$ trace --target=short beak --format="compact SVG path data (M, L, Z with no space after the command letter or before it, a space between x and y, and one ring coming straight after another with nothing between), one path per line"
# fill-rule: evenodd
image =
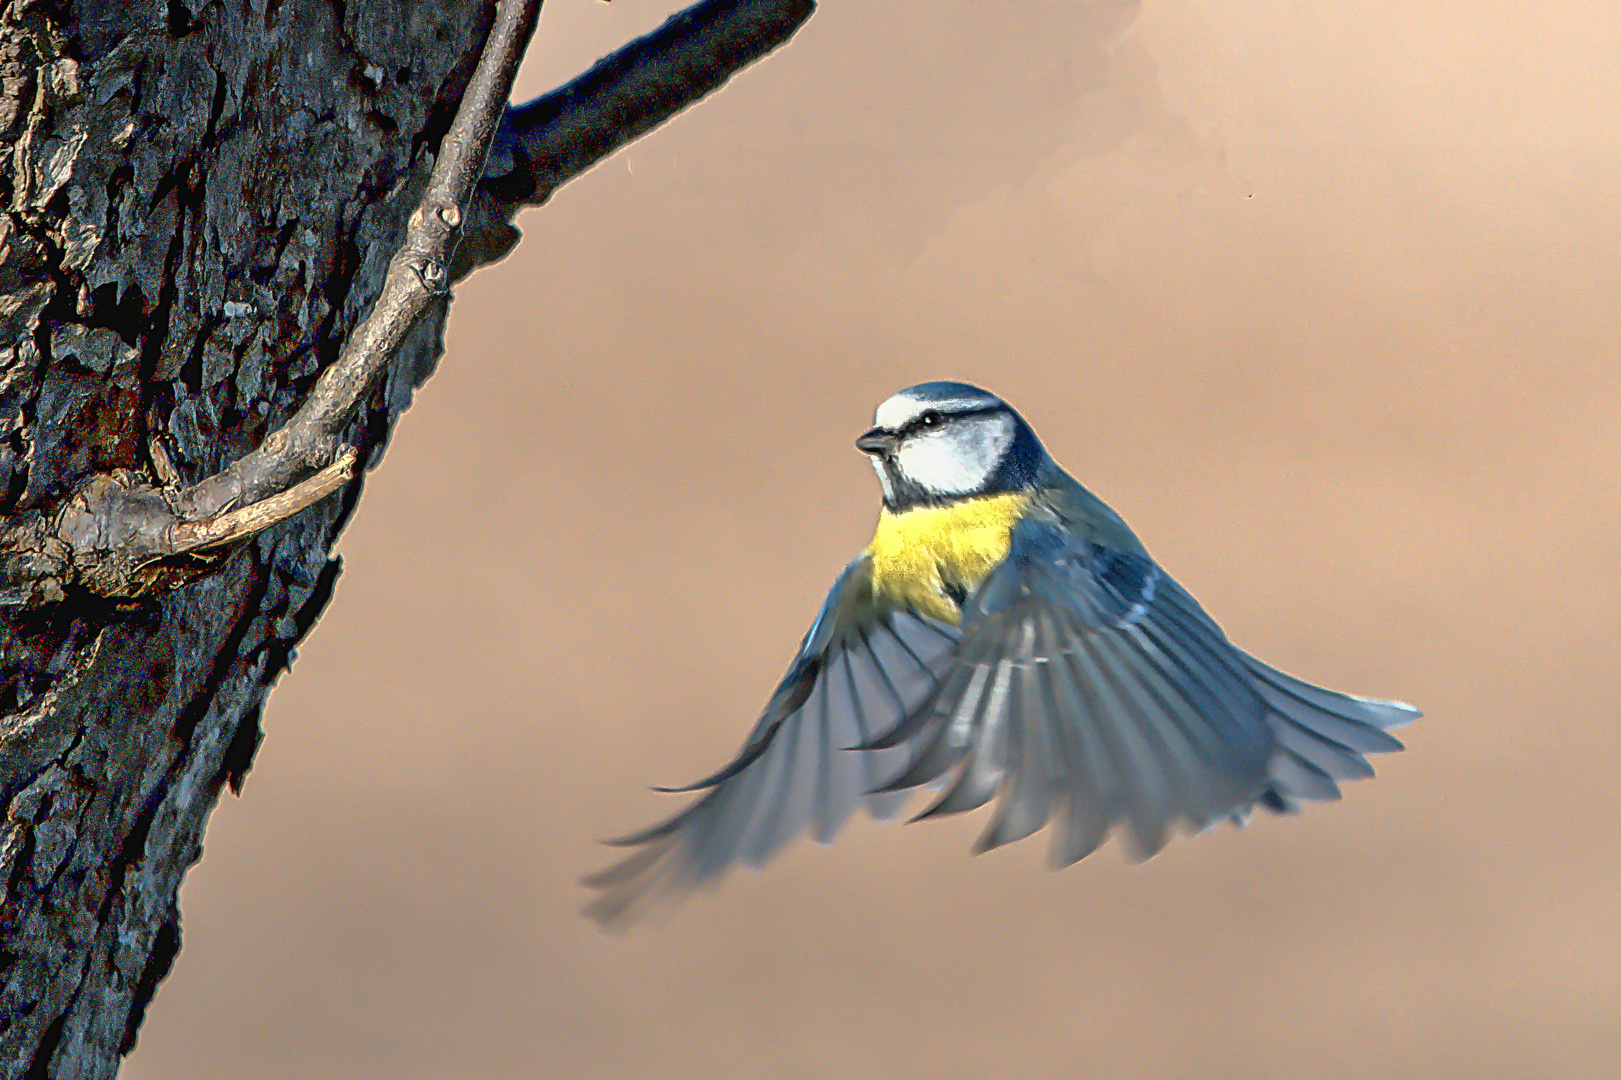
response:
M882 428L876 427L857 438L855 442L856 447L865 453L873 455L886 455L894 448L896 441L895 436Z

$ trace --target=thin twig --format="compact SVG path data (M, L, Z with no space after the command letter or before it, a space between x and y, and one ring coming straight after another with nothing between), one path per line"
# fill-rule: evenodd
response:
M450 129L444 138L421 203L411 217L404 242L391 260L382 290L369 316L349 337L337 361L322 372L308 398L285 426L268 436L262 445L219 473L180 493L178 507L185 520L196 521L276 495L309 471L325 467L339 450L339 439L365 397L430 303L447 290L449 267L476 184L482 174L491 142L541 7L541 0L498 0L496 18Z
M321 501L353 479L358 455L354 449L345 447L336 461L285 491L248 505L201 521L176 523L168 532L166 556L206 552L252 536Z

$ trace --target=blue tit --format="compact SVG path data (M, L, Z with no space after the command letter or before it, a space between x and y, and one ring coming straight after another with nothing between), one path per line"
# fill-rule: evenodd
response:
M1192 596L1156 564L1122 518L1071 477L1048 455L1032 428L1003 400L968 384L934 381L902 390L877 407L874 427L855 441L876 469L884 500L873 540L842 572L736 759L683 791L703 794L670 819L613 842L635 850L585 883L599 891L586 912L603 923L621 923L647 905L713 882L737 862L760 866L803 832L828 842L860 803L879 819L894 817L913 788L931 787L935 798L913 821L996 804L977 851L1019 840L1054 822L1050 862L1066 867L1097 849L1118 821L1134 854L1146 859L1163 847L1174 826L1196 833L1225 817L1241 823L1255 806L1288 813L1306 801L1338 798L1339 782L1373 775L1365 755L1402 749L1388 730L1421 715L1409 705L1336 693L1288 676L1236 648Z

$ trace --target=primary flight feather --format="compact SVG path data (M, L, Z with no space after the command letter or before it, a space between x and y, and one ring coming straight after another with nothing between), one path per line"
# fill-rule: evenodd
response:
M586 881L599 892L586 911L604 924L623 923L647 904L681 897L741 861L758 866L805 830L827 842L860 803L878 818L893 817L913 787L932 787L936 797L918 818L996 806L976 851L1018 840L1054 821L1052 863L1066 866L1094 851L1118 822L1144 858L1163 848L1174 825L1196 832L1224 817L1241 819L1257 805L1287 813L1304 801L1338 798L1338 782L1374 774L1364 755L1402 749L1388 730L1420 715L1409 705L1336 693L1287 676L1235 648L1195 600L1157 565L1121 518L1057 466L1024 419L996 396L964 383L932 382L902 390L877 407L874 427L856 441L878 473L884 501L873 541L840 575L739 755L719 772L681 790L703 794L672 818L614 843L635 850Z

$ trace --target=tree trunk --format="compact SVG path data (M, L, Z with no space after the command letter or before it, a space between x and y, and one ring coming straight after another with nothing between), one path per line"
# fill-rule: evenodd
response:
M374 299L417 194L420 156L443 135L489 23L491 8L474 0L237 0L199 5L147 2L12 5L0 30L3 151L12 163L0 267L5 349L0 417L8 514L57 501L89 472L151 469L150 441L160 440L184 481L197 481L258 444L291 414ZM158 598L120 607L80 593L0 626L0 782L7 805L0 857L6 952L0 959L0 1067L4 1075L110 1076L132 1044L148 1000L180 945L177 890L223 784L240 785L260 739L259 714L267 690L329 598L339 564L327 555L360 490L359 485L260 535L215 572ZM374 461L393 422L440 353L444 304L413 334L349 440Z
M0 515L44 522L93 476L146 485L196 485L255 448L291 418L376 300L491 23L493 5L475 0L9 0L0 22L0 270ZM180 943L177 891L223 785L239 790L259 742L264 695L329 599L340 564L328 554L359 494L361 481L140 596L45 576L4 596L0 648L0 1076L112 1077ZM508 113L451 276L504 253L516 239L510 215L708 90L792 33L813 4L709 1L532 107ZM376 464L394 422L442 352L443 296L415 327L341 439Z

